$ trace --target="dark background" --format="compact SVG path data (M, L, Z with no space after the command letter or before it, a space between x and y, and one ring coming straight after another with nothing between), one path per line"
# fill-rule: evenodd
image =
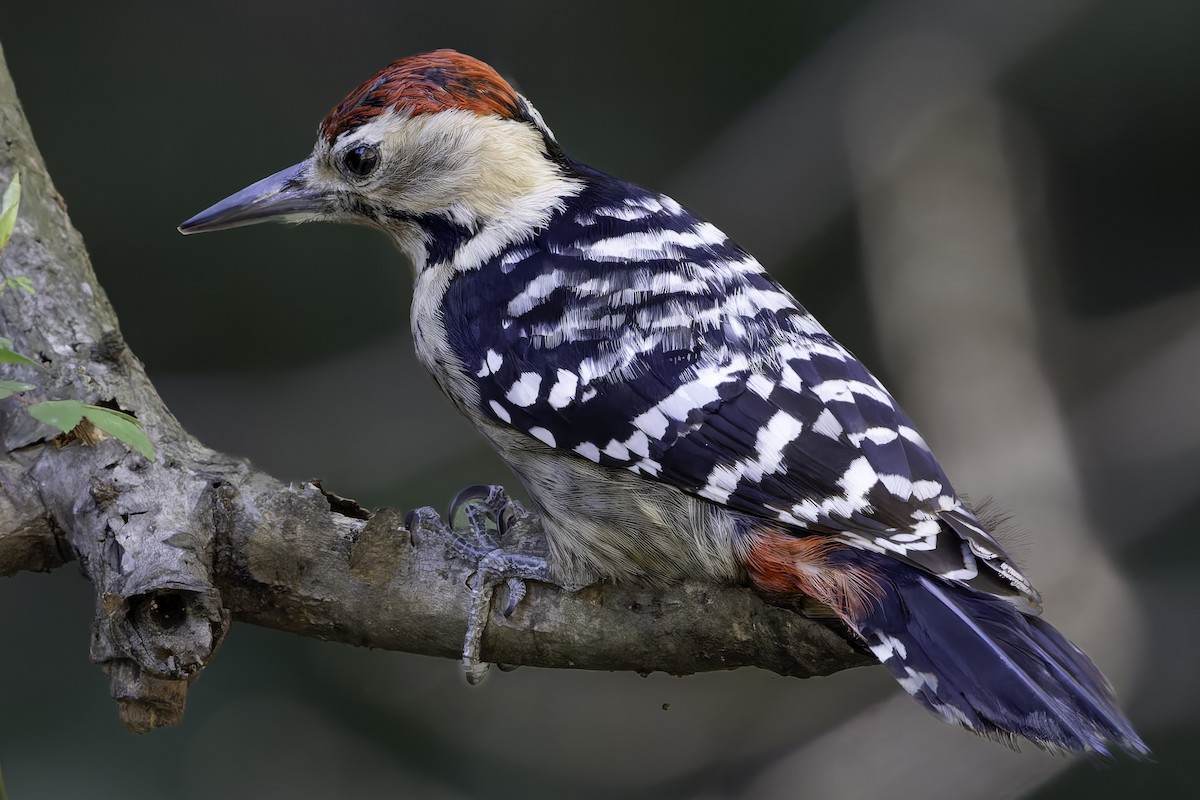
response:
M1157 765L1079 766L1000 784L954 786L957 737L943 750L937 724L915 709L900 730L942 758L947 796L1121 797L1195 792L1198 721L1196 606L1200 488L1200 86L1200 4L1185 2L741 2L708 12L700 3L406 2L367 0L257 4L213 0L202 4L8 3L0 12L0 40L35 135L133 348L184 425L211 446L244 456L283 479L324 478L331 489L369 505L443 505L463 484L506 481L505 470L448 407L412 359L407 334L411 268L382 236L355 229L267 226L184 240L174 225L217 199L307 155L320 117L360 80L399 56L447 45L488 60L530 97L574 157L671 194L718 224L758 257L908 404L903 370L889 352L888 301L864 265L881 252L871 233L879 202L861 164L864 66L896 42L931 57L937 81L969 63L975 89L1026 157L1013 160L1016 215L1038 230L1031 276L1037 329L1029 344L1051 382L1086 509L1087 547L1107 552L1137 599L1123 703L1157 755ZM0 767L13 800L46 797L721 797L806 795L803 773L783 791L778 777L825 733L898 693L882 670L859 670L802 683L751 670L680 678L523 669L468 690L454 662L323 644L239 624L192 694L183 725L136 739L120 726L102 674L86 658L91 588L70 568L0 581ZM867 724L837 750L845 773L892 774L890 797L931 796L904 764L876 758L885 727ZM1019 776L1030 759L985 743L982 757ZM1054 532L1034 529L1027 535L1034 579L1042 541ZM938 419L916 419L936 443ZM1002 496L1019 519L1024 505Z

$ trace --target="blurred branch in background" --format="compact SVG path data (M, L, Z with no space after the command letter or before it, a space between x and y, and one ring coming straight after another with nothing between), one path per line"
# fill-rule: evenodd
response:
M1088 351L1099 361L1136 348L1137 356L1114 378L1099 386L1073 407L1071 424L1083 455L1081 462L1089 472L1108 473L1125 491L1097 495L1095 517L1105 520L1117 544L1133 547L1148 531L1177 515L1195 500L1200 463L1200 381L1193 380L1200 367L1200 292L1189 292L1113 318L1076 325L1072 332L1079 340L1079 349ZM1182 331L1163 342L1146 340L1145 331L1154 331L1164 319L1179 320Z
M872 4L807 58L680 173L674 183L675 194L709 218L719 220L723 229L751 248L760 262L769 265L781 263L853 203L854 194L839 111L852 91L858 63L897 38L920 34L956 41L974 53L984 81L996 78L1087 6L1086 0L1018 0L1001 4L979 0L912 0L905 2Z
M990 94L973 53L954 40L927 35L890 41L863 62L847 103L846 126L849 157L857 180L870 295L885 355L898 383L896 388L962 490L985 486L1036 532L1036 556L1029 569L1047 600L1047 616L1081 642L1121 687L1129 687L1138 662L1140 632L1129 591L1086 530L1082 500L1062 415L1037 348L1039 311L1031 271L1044 260L1029 252L1027 213L1043 205L1023 194L1037 165L1026 133ZM870 709L785 761L762 779L763 796L800 778L858 796L879 796L898 779L914 797L955 799L1016 794L1056 773L1066 762L1036 754L1005 754L932 731L918 738L905 735L918 721L895 698ZM836 754L869 735L877 744L874 755L890 765L888 772L854 771Z

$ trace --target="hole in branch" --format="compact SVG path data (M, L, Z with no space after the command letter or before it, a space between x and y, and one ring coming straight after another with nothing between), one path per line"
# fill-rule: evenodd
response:
M169 631L177 629L187 621L188 613L187 601L182 593L170 591L165 591L140 596L134 599L131 604L133 614L139 617L148 618L150 622L161 629Z

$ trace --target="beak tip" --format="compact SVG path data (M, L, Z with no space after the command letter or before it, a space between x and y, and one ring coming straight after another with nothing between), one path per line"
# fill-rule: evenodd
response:
M212 214L212 208L192 216L182 222L177 226L177 230L184 235L191 235L219 229L226 226L220 225L220 214Z
M243 189L180 223L177 228L181 234L188 235L220 230L272 220L283 221L291 217L311 215L321 210L324 197L307 189L300 178L308 162L301 162L259 181Z
M186 219L177 226L177 230L184 235L190 235L207 232L215 229L214 223L219 221L214 218L211 209L196 214Z

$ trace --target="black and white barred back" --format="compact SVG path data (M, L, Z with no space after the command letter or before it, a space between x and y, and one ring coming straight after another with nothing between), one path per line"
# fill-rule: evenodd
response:
M480 413L546 444L603 466L622 468L731 509L811 533L827 534L858 548L879 552L992 593L1038 600L1028 582L960 500L922 437L878 380L747 254L711 224L698 218L671 199L580 167L586 187L536 235L452 280L442 304L449 345L478 384Z
M925 441L880 382L749 256L717 229L666 197L576 165L585 186L533 236L451 279L441 306L447 342L479 393L475 415L562 455L549 483L528 480L529 462L546 472L545 456L535 453L524 466L493 437L549 519L552 552L581 553L605 574L621 575L633 550L649 546L657 563L646 575L664 574L662 534L679 537L682 564L722 565L722 558L694 558L732 523L749 545L735 559L766 558L751 569L753 583L771 592L771 570L779 566L833 607L912 697L938 717L1013 746L1021 736L1050 751L1149 752L1116 706L1110 685L1086 655L1036 615L1040 610L1037 592L957 495ZM577 459L671 487L715 511L706 524L692 511L670 513L671 498L651 498L642 484L586 474ZM849 545L808 563L785 552L789 535L799 545L821 538ZM628 503L652 510L614 523L614 488L631 491ZM839 574L869 589L861 606L845 593L820 590L837 584ZM599 493L599 521L563 509ZM433 243L451 254L453 242Z
M454 51L442 50L397 60L359 85L325 117L311 156L232 195L181 225L184 232L215 230L267 220L353 222L385 230L418 267L413 306L414 338L420 360L524 482L540 511L551 554L536 575L572 587L597 578L745 582L766 593L817 598L834 611L918 702L945 720L1010 743L1022 736L1049 750L1149 753L1118 707L1105 679L1088 658L1037 614L1038 595L953 489L922 437L877 380L747 255L715 228L668 199L577 164L566 155L533 107L485 63ZM477 668L486 596L481 584L474 597L463 656L469 669Z

